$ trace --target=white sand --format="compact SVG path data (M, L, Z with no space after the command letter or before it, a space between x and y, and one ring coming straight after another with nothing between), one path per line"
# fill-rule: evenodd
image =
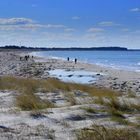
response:
M31 116L32 111L20 111L15 105L15 97L19 94L14 91L0 91L0 139L6 140L8 139L12 140L19 139L39 139L43 140L48 139L64 140L68 139L70 140L74 140L74 131L83 128L88 127L95 123L100 125L104 125L108 127L125 127L125 126L113 121L109 121L111 115L106 112L89 113L83 108L90 107L96 110L102 110L105 106L94 104L92 99L87 93L83 93L79 92L78 93L74 93L74 97L77 102L77 105L71 105L69 101L65 98L65 93L60 92L52 93L36 93L36 95L40 97L41 101L47 99L55 104L58 107L51 109L46 109L41 111L41 115L36 118L33 116ZM79 75L83 77L91 77L96 75L96 82L90 83L97 86L106 87L121 91L127 94L127 90L131 89L137 95L137 99L131 98L125 98L126 102L139 103L140 89L140 72L130 72L121 70L117 70L110 68L100 67L100 66L83 63L74 64L73 62L68 62L63 60L38 58L31 58L27 61L24 60L20 61L20 56L24 56L26 52L0 52L0 75L3 76L9 75L22 77L41 78L47 78L50 76L49 73L51 71L60 72L60 76L61 75L68 77L69 74L72 74L76 76ZM140 117L140 114L126 114L126 119L132 122L136 122L136 117ZM120 102L124 99L125 95L123 94L121 99L120 97ZM66 71L70 72L68 74L63 72ZM89 79L84 79L85 81L89 81ZM56 71L59 69L61 71Z

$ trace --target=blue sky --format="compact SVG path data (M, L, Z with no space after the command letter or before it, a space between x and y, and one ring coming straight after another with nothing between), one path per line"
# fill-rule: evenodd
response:
M131 48L136 48L140 49L140 0L0 0L0 45L5 45L10 44L31 46L44 47L94 47L105 46L121 46Z

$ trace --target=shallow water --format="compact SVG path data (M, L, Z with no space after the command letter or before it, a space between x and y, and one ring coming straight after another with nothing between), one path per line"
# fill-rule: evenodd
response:
M99 75L98 73L86 71L69 71L58 69L55 70L50 70L49 73L51 77L55 77L65 82L71 82L84 84L88 84L95 83L99 76L104 75L102 74Z

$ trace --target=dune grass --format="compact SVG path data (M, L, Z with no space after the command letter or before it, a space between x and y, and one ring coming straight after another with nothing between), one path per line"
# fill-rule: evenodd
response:
M21 94L17 97L16 101L16 105L22 109L23 110L41 109L47 107L52 106L50 102L49 104L48 100L47 103L39 99L34 93L39 92L57 92L55 91L68 92L68 93L78 90L85 92L92 96L105 97L114 97L118 96L118 94L110 90L106 89L101 89L91 86L81 84L69 83L62 82L58 80L53 78L49 78L46 80L24 78L10 77L0 77L0 90L15 90L19 92ZM72 103L70 104L75 105L76 103L76 101L72 94L68 94L68 100Z
M93 100L93 103L101 105L105 105L106 103L104 100L104 98L99 96L98 98L97 96L97 98Z
M105 107L103 111L103 112L107 112L111 115L110 117L111 121L114 121L119 123L120 124L127 125L131 125L131 121L130 123L127 119L126 121L125 114L139 114L140 112L140 103L130 103L126 101L122 100L124 101L120 101L118 98L118 97L113 96L109 98L99 97L97 97L94 101L95 104L99 104Z
M19 92L19 94L16 98L15 102L16 106L17 106L23 110L29 111L30 110L34 110L48 108L54 107L53 103L47 100L42 100L37 96L33 93L39 92L37 91L42 87L43 81L34 79L17 78L15 77L1 77L0 80L0 89L3 90L15 90Z
M91 107L86 107L82 108L82 109L89 113L96 113L97 111L97 110Z
M33 110L37 110L41 109L50 108L54 107L53 103L52 103L49 101L45 100L45 102L43 99L43 101L38 97L33 94L28 94L22 93L21 95L17 96L16 101L16 106L17 106L23 110L28 111Z
M103 89L88 85L79 84L75 83L66 83L54 78L50 78L48 79L43 81L44 89L44 90L49 91L53 91L60 90L65 92L68 91L66 92L71 92L77 90L84 92L89 93L89 95L93 96L102 97L113 97L120 96L120 93L115 92L109 89Z
M123 100L124 101L120 101L116 98L111 98L110 97L109 102L106 103L106 106L111 110L115 110L119 112L122 112L127 114L140 113L140 103L134 104L135 103L130 103Z
M135 113L140 112L140 104L132 104L124 102L124 101L120 103L119 99L120 93L118 93L108 89L103 89L92 86L79 84L62 82L56 79L52 78L48 78L47 80L33 79L29 79L13 77L0 77L0 90L14 90L18 92L18 94L15 101L16 106L20 108L21 110L30 111L34 111L31 115L35 117L42 116L38 110L42 109L55 107L53 103L48 100L43 100L38 97L35 93L40 92L46 93L49 92L61 92L66 93L66 97L69 102L70 102L72 106L77 104L74 93L76 91L81 91L87 93L92 97L95 98L94 102L95 104L99 104L105 107L103 111L109 113L111 121L114 121L124 125L128 125L131 126L124 116L124 113ZM131 129L121 128L123 129L112 128L112 129L101 126L93 125L91 128L83 129L76 134L77 140L139 140L139 135L135 130ZM102 110L97 110L91 107L85 107L84 110L88 113L96 113ZM135 124L134 126L135 128L140 126Z
M14 77L0 77L0 89L3 90L19 90L23 91L21 90L26 90L26 93L28 90L28 92L32 91L30 92L37 92L35 91L39 88L40 84L41 81L33 79L18 78Z
M136 98L136 94L132 91L129 89L127 93L127 97L130 98Z
M119 111L131 111L132 108L135 108L137 110L139 109L139 105L131 105L131 107L126 104L121 104L116 100L119 95L120 97L120 94L108 89L103 89L92 86L80 84L72 83L68 83L62 82L57 79L53 78L49 78L46 80L24 78L10 77L0 77L0 90L15 90L19 92L20 94L17 98L16 103L18 106L25 110L40 108L42 108L52 106L50 102L49 104L49 101L46 101L46 102L39 99L34 93L39 92L54 92L59 91L67 93L71 93L75 91L80 91L88 93L91 96L99 98L98 102L99 102L103 105L108 106L108 108L112 109L112 108ZM74 106L76 103L76 101L73 95L71 94L67 97ZM109 99L109 102L107 103L104 102L103 98L105 98Z
M91 96L106 97L114 97L119 96L119 93L117 93L111 90L107 89L103 89L97 88L93 86L86 85L73 83L68 83L62 82L57 79L53 78L48 78L47 80L31 79L20 78L12 77L0 77L0 89L3 90L8 90L6 89L13 90L24 90L28 89L34 92L35 92L40 89L45 92L45 91L54 92L58 90L64 91L66 92L70 91L79 90L83 92L89 93Z
M113 96L108 98L107 96L106 101L104 97L97 97L94 101L94 103L102 105L108 107L108 109L113 111L115 110L121 112L130 114L133 113L140 113L140 103L129 103L129 102L124 100L120 101L119 100L118 98L114 96L113 98Z
M67 101L72 105L77 105L77 101L76 101L74 93L70 92L71 93L66 93L65 96Z
M124 128L107 128L103 126L99 126L94 124L94 125L91 126L91 128L87 128L83 129L79 132L76 134L77 140L139 140L140 135L139 134L138 132L132 129Z
M106 105L110 108L112 108L119 111L128 112L132 111L132 110L129 104L124 101L122 103L116 98L110 98L108 103Z

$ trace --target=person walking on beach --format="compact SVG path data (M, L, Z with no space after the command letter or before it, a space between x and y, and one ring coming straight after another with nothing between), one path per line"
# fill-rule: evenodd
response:
M77 58L75 58L75 65L77 62Z
M25 60L28 61L28 56L25 56Z
M69 57L67 57L67 61L69 61Z

